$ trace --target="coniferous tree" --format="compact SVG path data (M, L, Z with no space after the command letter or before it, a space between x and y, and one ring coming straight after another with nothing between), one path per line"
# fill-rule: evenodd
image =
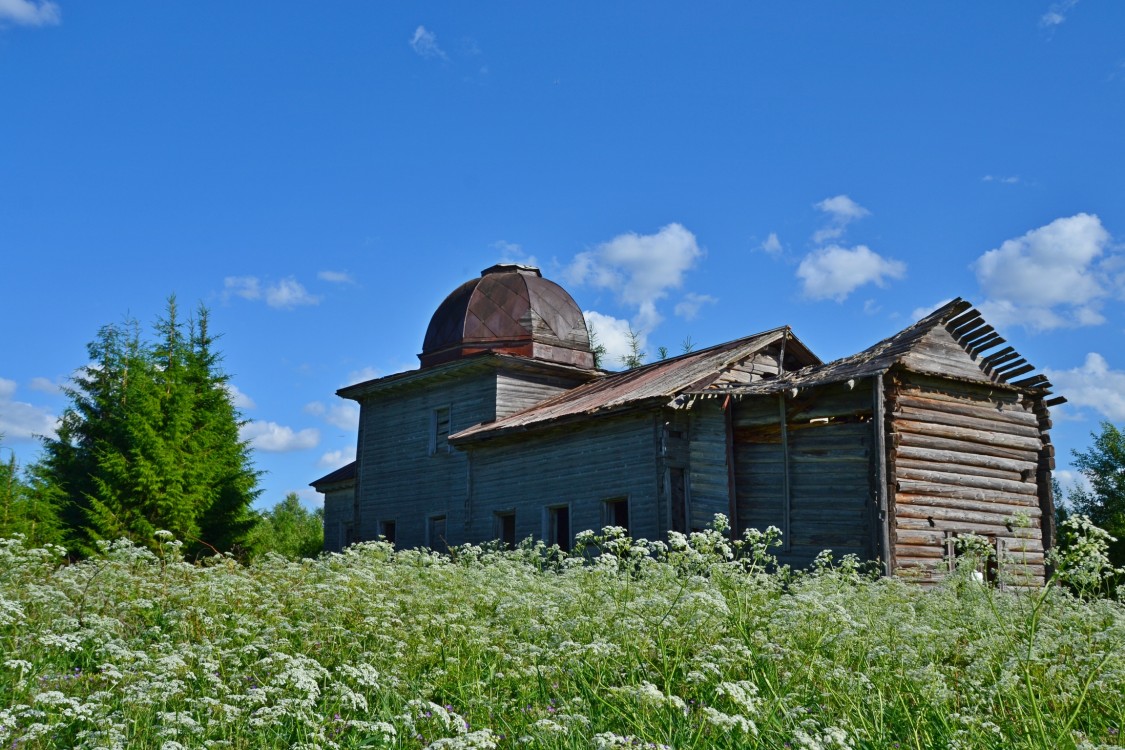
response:
M22 476L15 453L9 448L10 453L7 462L0 463L0 538L21 534L26 544L38 547L48 543L61 543L62 537L57 510L44 496L34 491L32 484ZM2 445L2 435L0 435L0 448L7 447Z
M238 437L238 417L225 387L226 379L206 332L206 310L202 308L200 322L190 322L187 335L179 318L175 298L169 299L165 317L156 323L157 342L151 345L142 342L136 322L103 327L88 349L92 363L81 369L65 392L72 402L61 418L57 439L44 440L45 456L36 474L44 494L61 504L70 547L89 553L97 540L125 537L151 545L155 531L165 529L197 548L229 549L246 534L249 505L256 495L257 472L251 466L248 445Z

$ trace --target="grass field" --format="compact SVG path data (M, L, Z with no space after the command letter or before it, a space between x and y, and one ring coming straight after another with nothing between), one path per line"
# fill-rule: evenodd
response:
M370 543L314 560L267 559L248 567L223 557L192 565L179 559L177 542L167 539L156 553L122 542L107 546L103 557L65 566L58 550L28 550L17 540L0 541L0 745L12 748L312 748L1101 748L1118 747L1125 722L1125 608L1114 600L1076 597L1059 586L1015 593L984 586L967 570L934 589L862 575L852 562L819 565L810 573L767 572L769 537L753 535L732 548L717 531L659 545L608 535L580 534L580 557L530 545L510 552L468 547L443 555Z

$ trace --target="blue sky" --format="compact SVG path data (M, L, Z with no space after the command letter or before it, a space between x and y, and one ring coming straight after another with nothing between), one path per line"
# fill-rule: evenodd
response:
M628 324L641 332L651 359L661 345L676 353L687 336L702 347L786 323L826 361L864 348L951 297L966 297L1072 401L1056 411L1054 436L1065 483L1071 448L1085 448L1099 420L1125 421L1125 3L1086 1L1007 3L488 3L94 3L0 0L0 411L1 455L29 463L66 402L56 389L86 360L85 346L100 326L132 316L149 325L173 292L183 305L208 304L263 478L263 507L293 490L318 503L307 483L351 458L358 411L333 394L342 385L415 367L429 315L451 289L498 261L533 262L570 291L613 350Z

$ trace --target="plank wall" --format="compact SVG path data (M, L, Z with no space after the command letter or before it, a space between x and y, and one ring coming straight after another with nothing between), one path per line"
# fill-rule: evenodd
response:
M325 493L324 504L324 551L331 552L340 552L347 543L347 527L353 523L354 490L354 484L338 489L331 489Z
M887 418L890 427L888 481L893 490L893 547L895 572L932 582L947 572L946 548L948 535L975 533L999 542L1007 551L1000 561L1001 580L1038 585L1044 580L1044 555L1040 481L1050 481L1038 469L1045 442L1035 404L1018 393L901 372L888 385Z
M689 502L690 524L693 529L701 529L710 525L717 513L730 517L730 491L728 470L726 417L722 409L723 398L716 398L698 402L686 413L689 425Z
M589 420L578 427L539 432L533 436L474 444L467 449L471 456L471 502L468 509L468 537L475 540L495 539L495 513L515 511L516 539L543 538L546 508L562 504L569 505L571 533L587 529L598 530L607 524L602 510L607 499L628 498L631 534L635 537L662 538L658 508L660 478L657 457L662 424L655 412L644 412Z
M733 418L736 491L739 529L778 526L786 536L785 545L778 555L782 562L801 567L809 564L821 550L830 549L836 557L852 553L867 561L875 557L873 510L876 499L872 478L875 465L872 385L870 379L806 389L794 397L790 393L746 398L736 404ZM784 399L786 430L782 434L780 398Z
M511 372L501 370L496 372L496 419L500 419L532 407L548 398L578 385L581 381Z
M468 456L457 450L430 452L431 416L435 408L450 407L451 433L495 418L496 374L492 371L483 371L452 380L424 383L368 397L361 405L361 416L357 483L360 539L376 539L380 521L396 521L397 546L407 548L425 544L427 518L434 514L446 514L446 538L451 545L464 541L464 507L468 484Z

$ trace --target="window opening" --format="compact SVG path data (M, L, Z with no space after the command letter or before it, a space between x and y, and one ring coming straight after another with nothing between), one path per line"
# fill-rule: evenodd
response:
M625 528L628 533L630 531L629 518L629 510L627 498L615 498L604 501L603 516L603 524L609 526L616 526Z
M393 520L385 520L380 523L380 534L388 543L395 544L396 540L396 522Z
M442 407L433 410L431 417L431 430L430 451L431 455L439 453L448 453L450 449L448 441L451 427L450 407Z
M446 516L442 515L430 517L428 525L428 532L427 545L432 549L436 551L443 551L448 549L448 544L446 540Z
M515 511L509 511L507 512L500 512L495 514L495 536L501 543L510 548L515 547L516 541Z
M569 506L564 505L548 508L547 540L549 544L554 544L564 551L571 551L571 541L569 510Z

